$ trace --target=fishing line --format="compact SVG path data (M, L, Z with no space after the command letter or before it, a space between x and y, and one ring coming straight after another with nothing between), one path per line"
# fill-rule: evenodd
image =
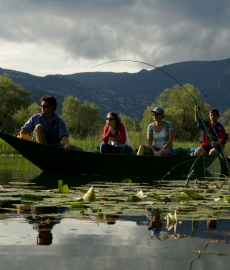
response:
M117 62L133 62L148 65L146 66L150 66L159 70L164 73L170 77L180 85L191 97L195 100L194 96L181 84L178 80L168 73L162 69L158 67L151 64L149 64L145 62L133 60L113 60L111 61L110 61L96 65L91 68L93 68L107 64Z
M213 139L204 121L200 112L200 108L198 105L198 103L195 98L177 79L170 74L164 70L158 67L148 63L141 61L127 59L127 60L122 59L120 60L113 60L96 65L92 67L91 68L91 69L97 67L111 63L120 62L131 62L143 64L154 68L162 72L171 78L176 82L192 97L198 114L206 132L209 137L211 144L213 141ZM213 146L214 149L219 158L220 163L221 165L222 163L220 159L221 157L218 155L220 154L216 148L216 147ZM225 158L225 162L227 166L229 173L229 167L226 159ZM218 137L214 128L212 128L216 136ZM223 154L223 149L221 146L221 151ZM225 157L225 154L224 155Z

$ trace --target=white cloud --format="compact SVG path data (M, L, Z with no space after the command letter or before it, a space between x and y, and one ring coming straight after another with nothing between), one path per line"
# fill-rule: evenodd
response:
M157 66L178 62L192 60L217 60L229 58L230 24L230 15L229 1L225 0L214 1L210 0L201 1L195 0L145 0L141 1L135 0L118 1L92 0L79 1L71 0L62 1L54 0L43 0L39 1L23 0L18 1L10 0L6 1L0 0L0 34L1 40L0 67L14 69L38 75L61 74L89 71L92 66L107 61L118 59L130 59L144 61ZM136 72L147 66L130 63L118 63L107 66L102 66L99 70Z

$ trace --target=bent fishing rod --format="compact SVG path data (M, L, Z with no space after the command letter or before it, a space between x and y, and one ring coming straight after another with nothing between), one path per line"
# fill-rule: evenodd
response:
M212 136L209 131L201 114L199 105L194 96L186 89L184 85L177 80L177 79L167 72L159 67L153 65L142 61L123 59L119 60L113 60L96 65L91 68L93 68L104 65L117 62L131 62L143 64L154 68L162 72L171 78L176 82L192 97L196 110L204 128L209 138L211 143L215 142L214 141ZM225 161L229 172L229 169L227 161L224 153L221 144L220 144L222 155L223 153L223 159L225 156ZM215 146L212 147L215 149L215 152L219 158L220 161L220 159L219 152ZM212 128L217 138L219 138L218 137L214 128ZM221 161L220 162L221 164Z

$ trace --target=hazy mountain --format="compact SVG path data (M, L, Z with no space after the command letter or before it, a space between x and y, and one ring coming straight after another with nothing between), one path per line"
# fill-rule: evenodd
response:
M25 88L31 92L31 97L35 102L39 102L40 97L46 94L53 94L57 99L60 105L66 95L72 95L77 97L82 101L87 100L94 103L100 108L102 115L105 115L107 111L113 110L135 118L141 117L144 110L147 105L151 105L155 100L156 96L160 94L165 88L171 88L177 84L176 80L182 84L189 83L193 85L200 91L203 96L203 100L215 107L219 108L222 112L230 107L228 100L230 96L229 85L230 87L230 59L216 61L193 61L177 63L160 67L161 70L155 69L149 71L143 70L137 73L89 72L64 75L49 75L44 77L40 77L18 71L8 70L0 68L0 74L9 73L14 83L19 83ZM165 71L169 76L160 70Z

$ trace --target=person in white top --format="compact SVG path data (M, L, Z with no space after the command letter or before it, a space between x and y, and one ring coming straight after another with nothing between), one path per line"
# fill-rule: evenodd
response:
M171 122L167 121L164 120L164 109L160 107L155 107L151 112L151 113L153 117L153 123L152 123L148 126L147 133L147 138L148 146L142 145L140 146L138 150L137 155L142 155L146 154L147 155L149 154L157 156L170 156L172 153L172 143L174 135L173 134L173 128Z

